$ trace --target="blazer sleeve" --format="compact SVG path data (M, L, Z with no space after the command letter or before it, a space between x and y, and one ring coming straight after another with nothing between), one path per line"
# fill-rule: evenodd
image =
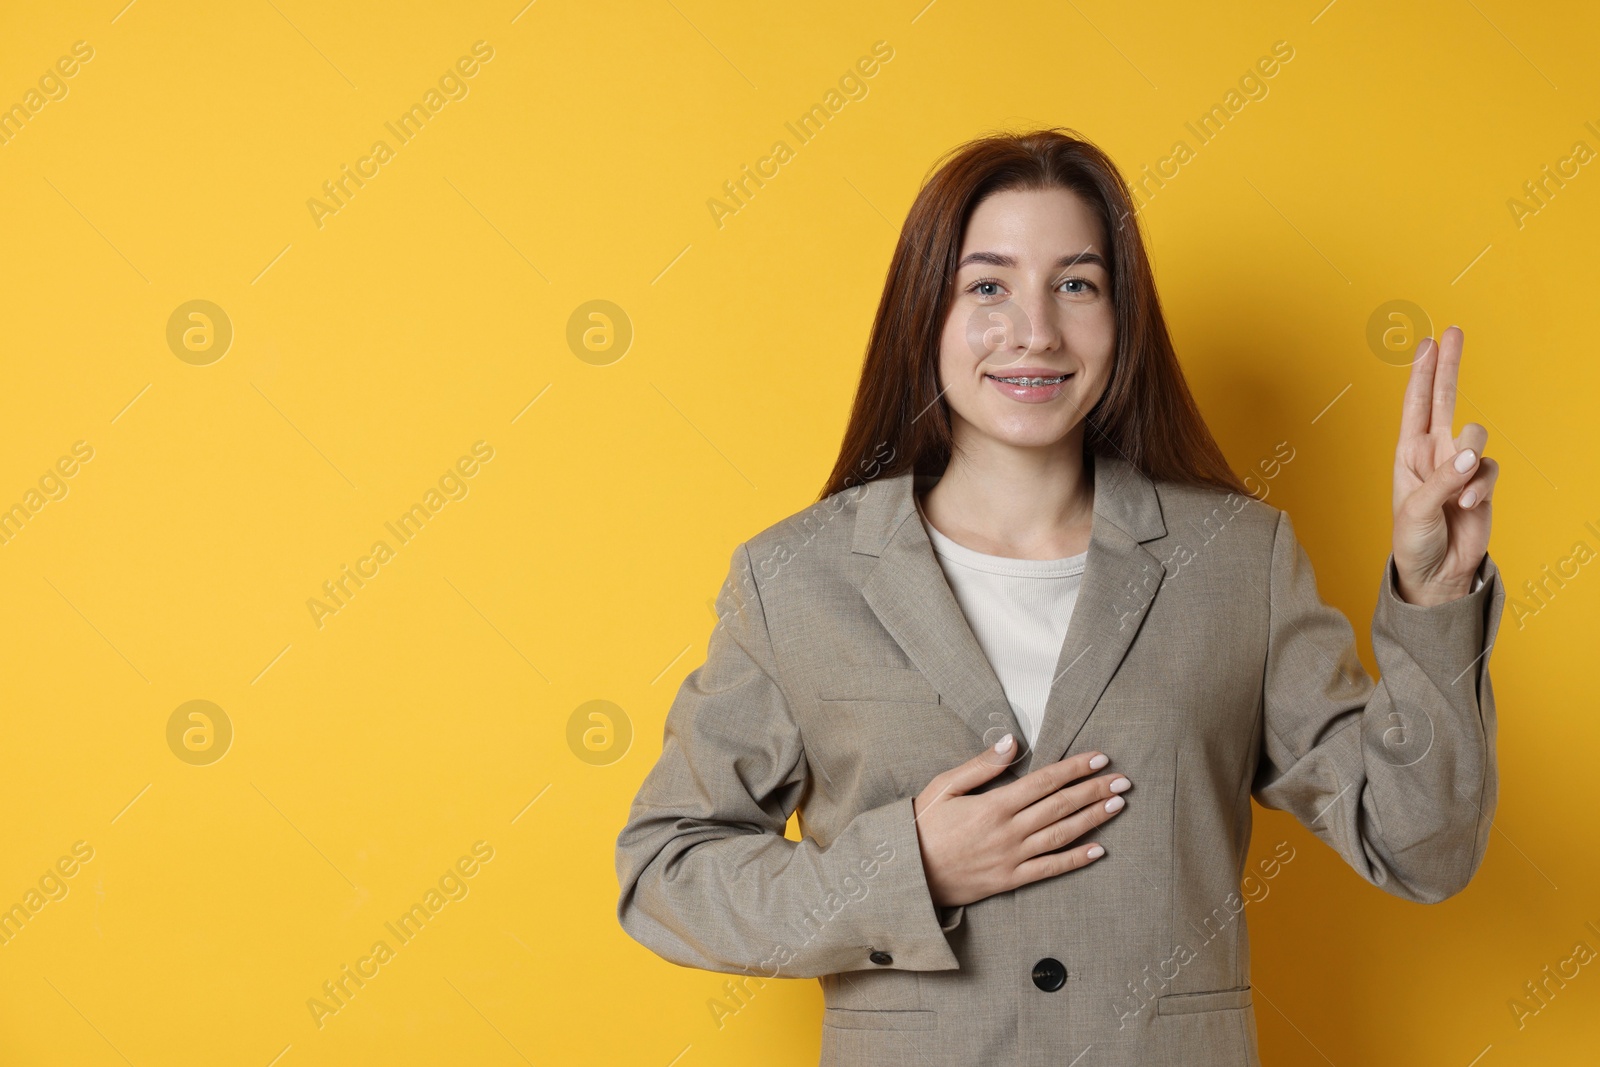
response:
M1375 683L1359 661L1349 620L1319 598L1312 567L1286 512L1280 511L1273 545L1268 593L1270 622L1262 697L1262 746L1252 791L1261 805L1290 812L1367 881L1402 899L1433 904L1463 890L1482 862L1496 805L1495 710L1487 663L1506 597L1496 564L1485 554L1472 592L1452 602L1427 607L1406 603L1398 594L1393 554L1388 557L1372 624L1372 642L1380 677Z
M959 968L935 912L922 864L910 797L860 812L825 848L809 835L797 842L784 837L786 822L811 784L802 737L777 679L780 675L747 545L735 550L704 663L686 676L667 714L661 755L643 782L617 841L618 919L628 935L670 962L709 970L800 978L863 969L944 970Z

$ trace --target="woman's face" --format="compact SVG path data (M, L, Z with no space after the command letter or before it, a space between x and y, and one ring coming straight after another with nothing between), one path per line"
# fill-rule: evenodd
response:
M958 447L971 448L977 436L1024 448L1053 448L1081 428L1083 418L1104 392L1114 359L1115 329L1105 237L1093 212L1074 192L1055 188L1040 190L1008 190L991 195L975 207L963 238L955 281L955 292L941 338L940 377ZM1005 382L1004 378L1050 379L1044 384Z

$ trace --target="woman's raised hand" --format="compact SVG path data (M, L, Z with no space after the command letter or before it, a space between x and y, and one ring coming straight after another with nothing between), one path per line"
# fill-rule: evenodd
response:
M1095 751L1078 754L1041 768L1003 787L976 794L970 792L989 781L1013 762L1015 741L1009 734L994 747L934 778L913 803L925 876L935 905L945 907L967 904L1016 887L1083 867L1105 853L1094 841L1058 852L1124 808L1122 793L1132 786L1125 776L1109 774L1074 785L1068 784L1108 765L1108 757Z
M1487 550L1491 521L1490 502L1498 472L1497 462L1482 455L1488 432L1480 423L1466 422L1459 436L1451 436L1464 333L1453 325L1444 331L1437 344L1427 337L1419 345L1405 393L1399 440L1395 455L1393 504L1394 512L1393 551L1399 593L1406 602L1427 607L1453 600L1470 592L1473 578Z

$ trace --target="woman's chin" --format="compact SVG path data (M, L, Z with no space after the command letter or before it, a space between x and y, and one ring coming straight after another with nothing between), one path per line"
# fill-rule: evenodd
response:
M1073 434L1082 420L1056 417L1047 419L1039 418L1015 418L972 427L977 433L999 444L1018 449L1046 449L1063 445Z

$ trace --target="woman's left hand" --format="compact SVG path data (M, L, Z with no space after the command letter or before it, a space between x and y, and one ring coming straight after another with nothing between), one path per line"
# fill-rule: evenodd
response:
M1437 344L1427 337L1419 345L1406 390L1394 471L1394 520L1393 549L1400 596L1409 603L1424 606L1446 603L1470 592L1476 572L1487 551L1491 522L1491 499L1499 465L1482 454L1488 431L1478 423L1466 423L1458 437L1451 436L1463 339L1459 326L1446 328Z

